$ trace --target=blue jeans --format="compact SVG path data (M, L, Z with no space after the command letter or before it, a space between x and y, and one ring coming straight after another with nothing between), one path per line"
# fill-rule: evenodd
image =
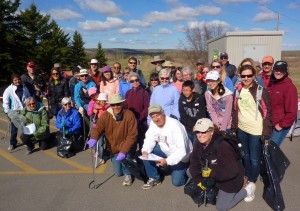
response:
M288 133L291 127L287 128L283 128L281 131L277 131L274 126L273 128L272 126L272 131L270 139L274 142L275 142L279 147Z
M16 139L17 137L18 129L11 121L10 124L11 129L10 134L11 132L10 139L10 145L11 145L15 147L16 147L17 143L17 139Z
M245 168L245 174L250 182L254 182L255 183L257 179L260 172L260 163L262 155L262 145L260 140L261 136L255 135L250 134L245 132L240 129L238 129L237 134L238 138L240 139L242 143L244 148L245 154L243 161Z
M122 162L123 161L120 161L116 160L118 153L114 155L111 158L111 160L113 167L115 175L119 177L119 176L126 175L131 175L130 171L128 170ZM126 154L126 158L130 158L129 159L133 158L134 152L134 147L135 146L131 147L130 151Z
M178 164L171 166L167 166L171 169L172 184L177 187L181 186L185 184L186 175L185 173L188 167L188 162L179 162ZM157 167L155 162L153 161L144 161L145 169L148 177L154 179L159 179L160 177L159 173L158 172L158 167ZM162 151L158 143L156 145L153 150L152 153L158 156L165 158L167 158L166 154Z
M189 138L193 145L194 143L194 141L197 140L197 137L195 133L193 132L188 132L187 130L187 134Z

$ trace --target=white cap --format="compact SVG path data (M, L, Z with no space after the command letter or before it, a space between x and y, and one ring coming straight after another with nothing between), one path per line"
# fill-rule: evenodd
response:
M216 80L220 79L220 75L218 71L214 70L212 70L208 72L205 79L207 80L211 80L218 81Z
M107 94L105 93L100 93L98 96L97 100L102 101L107 101L108 99Z

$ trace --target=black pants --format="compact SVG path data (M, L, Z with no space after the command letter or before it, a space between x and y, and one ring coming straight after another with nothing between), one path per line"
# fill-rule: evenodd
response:
M33 150L34 148L33 139L32 141L33 135L31 135L21 134L20 139L21 137L22 142L26 145L29 150ZM48 137L47 139L39 140L38 139L39 145L40 150L44 150L47 149L48 143Z
M15 148L17 144L17 139L16 139L17 137L18 129L11 121L10 124L11 129L10 133L11 131L10 140L10 145L14 146Z

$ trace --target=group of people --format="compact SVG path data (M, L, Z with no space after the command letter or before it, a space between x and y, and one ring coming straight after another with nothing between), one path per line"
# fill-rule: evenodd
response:
M151 63L155 66L148 84L141 70L137 69L138 60L134 57L128 58L128 65L121 73L121 63L115 62L112 67L106 66L100 68L97 59L91 59L89 70L76 66L72 68L73 78L67 79L57 64L51 69L51 77L47 87L37 82L34 72L35 62L27 63L27 73L21 76L12 75L12 83L5 91L3 97L3 106L11 121L11 134L9 150L13 150L16 146L17 127L14 123L23 115L23 126L34 124L36 129L31 133L26 133L22 130L21 139L27 146L27 154L31 154L34 148L33 139L39 141L41 150L46 149L50 134L49 119L56 116L56 125L61 134L78 138L82 133L82 128L85 124L84 117L89 117L91 134L87 143L90 148L95 148L95 156L99 156L101 164L105 162L104 151L108 152L116 176L124 175L123 186L130 186L133 181L132 174L121 161L127 158L134 158L136 154L140 154L149 180L141 187L146 190L161 184L160 168L168 169L171 173L172 184L177 187L184 185L189 175L203 191L213 183L219 188L217 204L217 210L228 210L244 199L248 202L253 201L256 181L259 175L262 152L261 141L271 140L280 145L297 117L297 89L289 77L288 64L284 61L276 61L270 56L264 57L261 62L262 68L250 58L245 58L237 68L228 62L228 54L224 52L207 66L200 60L196 65L196 74L191 66L175 67L171 61L166 61L156 55ZM223 133L235 134L241 140L245 153L242 162L238 159L232 147L223 141L218 147L222 150L213 150L214 143ZM42 94L48 98L48 112L41 102Z

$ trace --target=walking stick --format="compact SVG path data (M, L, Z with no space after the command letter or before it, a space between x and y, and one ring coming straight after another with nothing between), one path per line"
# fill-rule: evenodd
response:
M207 202L207 191L205 188L204 195L204 205L206 208ZM205 159L205 166L204 170L208 170L208 161L209 160Z

